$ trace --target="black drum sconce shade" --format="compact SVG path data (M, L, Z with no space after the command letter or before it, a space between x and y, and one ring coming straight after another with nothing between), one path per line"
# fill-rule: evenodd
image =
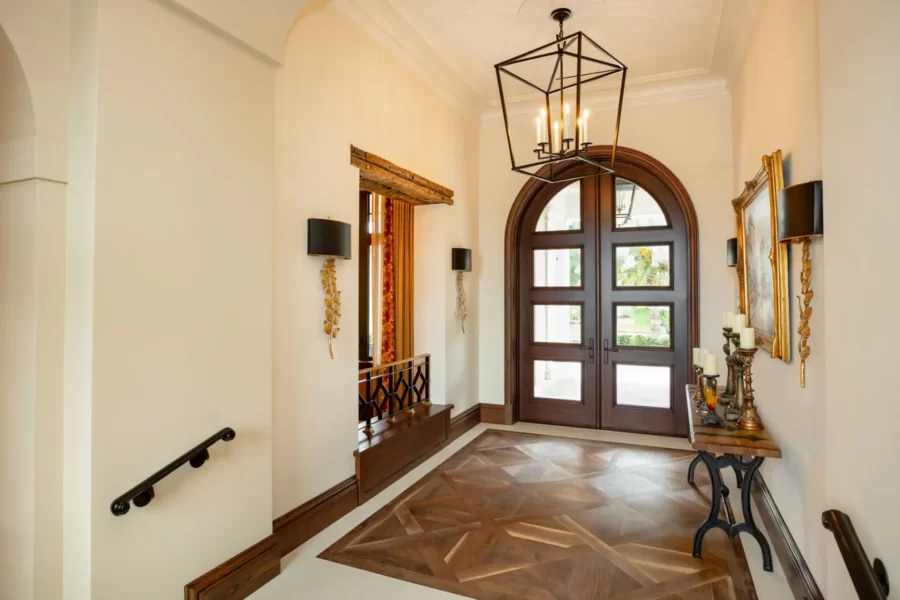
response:
M321 256L347 259L351 259L351 224L325 219L308 219L308 254L314 256Z
M463 248L452 248L452 270L457 271L471 271L472 269L471 249Z
M737 267L737 237L726 240L726 258L728 267Z
M822 236L824 232L823 215L823 196L822 181L818 180L791 186L782 190L779 197L778 220L780 241L799 240L803 238Z
M805 387L806 379L806 362L810 353L808 342L811 332L809 324L812 313L811 303L814 295L811 285L812 263L810 255L811 238L824 235L823 202L823 188L821 179L787 187L780 192L778 206L778 224L779 240L786 243L797 242L802 243L802 270L800 275L801 291L798 297L800 322L798 329L799 343L801 387Z

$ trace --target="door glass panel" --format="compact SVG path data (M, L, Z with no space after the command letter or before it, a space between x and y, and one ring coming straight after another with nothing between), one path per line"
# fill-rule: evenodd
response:
M670 287L670 245L661 245L659 246L617 246L615 251L616 269L616 287Z
M582 340L582 305L534 305L533 341L539 343L551 343L580 344Z
M545 206L536 224L535 231L540 232L582 230L581 213L581 191L580 182L575 182L566 187L555 195Z
M615 364L616 396L615 401L617 405L671 409L671 366L655 366L620 364Z
M616 345L626 347L671 347L671 307L656 305L617 305L616 310Z
M533 251L534 277L534 287L582 287L582 261L580 248L563 248L561 249L545 249Z
M616 178L616 228L668 227L668 221L665 214L656 201L649 193L640 186L626 179Z
M582 362L573 362L534 360L534 397L538 398L574 401L580 402L582 398Z

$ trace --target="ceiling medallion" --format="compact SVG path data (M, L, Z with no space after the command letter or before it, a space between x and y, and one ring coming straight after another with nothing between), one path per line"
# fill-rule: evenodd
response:
M562 25L572 14L570 9L560 8L551 12L551 18L560 24L556 40L495 65L512 166L514 170L549 183L572 181L592 176L613 172L620 124L627 67L581 31L565 36ZM591 112L584 105L584 94L602 85L601 80L621 73L621 77L611 157L607 166L588 154L592 143L590 134ZM510 126L507 97L519 102L533 96L539 107L534 129L520 127L515 132ZM588 170L570 168L578 163L592 166ZM528 160L517 160L517 154L522 157ZM574 98L574 112L570 103Z

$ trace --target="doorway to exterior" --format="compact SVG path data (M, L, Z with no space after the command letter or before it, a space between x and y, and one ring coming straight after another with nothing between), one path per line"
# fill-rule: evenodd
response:
M548 184L534 180L526 184L513 206L507 231L507 398L519 420L562 425L669 435L685 435L687 430L687 410L682 394L691 372L690 351L696 339L696 218L688 194L674 175L654 159L636 151L619 148L614 175L595 176L567 183ZM600 156L609 149L594 148Z

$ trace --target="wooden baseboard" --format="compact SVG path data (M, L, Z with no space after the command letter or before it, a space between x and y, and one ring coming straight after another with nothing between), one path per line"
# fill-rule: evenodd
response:
M448 443L456 439L474 427L481 422L481 415L480 404L476 404L465 411L452 418L450 424L450 431L448 437Z
M280 555L276 538L272 535L193 581L185 586L185 600L243 600L281 573Z
M481 403L481 422L485 423L494 424L513 425L512 410L512 405L500 404L487 404Z
M341 482L325 492L276 519L273 523L274 534L278 541L280 556L285 556L358 506L357 478L353 476Z
M760 518L769 534L771 544L785 573L787 580L796 600L825 600L806 562L775 503L774 498L761 475L757 473L755 479L757 483L752 492L759 508Z

